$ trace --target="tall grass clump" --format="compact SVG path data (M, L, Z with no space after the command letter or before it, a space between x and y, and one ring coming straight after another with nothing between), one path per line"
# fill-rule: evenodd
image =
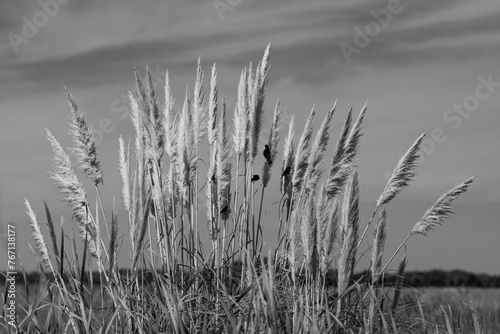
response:
M136 91L129 93L134 138L118 138L118 171L122 182L121 205L101 199L100 192L104 179L92 130L71 94L67 93L70 106L70 133L78 170L73 169L69 156L48 129L47 136L54 153L55 169L51 176L71 211L70 224L61 222L59 239L47 205L46 214L51 242L47 243L30 204L26 203L35 242L35 252L46 278L42 295L33 299L27 287L25 297L31 303L17 323L18 329L31 333L258 333L374 333L417 332L422 329L420 324L404 318L399 303L406 260L400 262L395 286L385 284L386 269L411 236L428 233L454 211L450 203L470 188L473 177L444 193L413 227L396 252L384 263L385 243L390 220L387 204L408 186L414 176L423 135L419 137L399 162L375 205L372 217L366 223L360 220L360 191L357 164L367 104L355 118L352 108L348 113L337 142L330 151L331 129L336 103L326 114L316 134L313 123L317 112L313 106L300 135L293 117L287 128L282 125L282 102L277 101L269 114L265 102L270 70L270 45L255 70L251 63L243 69L239 80L237 101L232 112L217 88L218 69L213 65L206 94L201 59L197 64L193 89L187 87L181 105L174 101L168 71L163 92L155 90L148 68L144 78L135 71ZM355 275L356 264L366 250L360 248L364 240L371 244L371 270L361 278ZM264 249L264 227L273 224L278 228L277 246ZM118 267L118 252L127 246L130 250L127 268ZM94 190L85 190L80 179L83 175L93 183ZM70 238L64 233L76 225L78 238ZM370 226L373 230L373 241L365 239ZM270 204L271 195L279 193L279 201ZM270 136L260 138L267 123ZM282 128L287 134L281 145ZM228 117L232 117L232 130L228 125ZM374 227L370 224L379 213Z

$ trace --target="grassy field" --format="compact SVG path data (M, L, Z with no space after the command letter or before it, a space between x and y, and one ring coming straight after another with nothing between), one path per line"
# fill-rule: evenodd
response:
M400 332L422 333L426 330L430 333L475 333L475 328L480 328L482 334L493 334L500 333L500 289L490 289L464 288L403 288L397 313L395 315L395 321L399 323ZM29 284L27 290L24 284L17 284L17 314L20 319L26 319L29 315L30 306L43 305L50 302L50 297L46 294L47 290L46 284ZM50 316L50 309L46 307L37 311L37 317L43 319ZM101 286L94 286L92 290L97 297L101 290ZM6 287L0 283L0 292ZM99 307L98 300L95 306L97 311ZM90 285L86 283L86 289L90 290ZM389 296L392 290L387 289Z
M404 289L402 294L401 303L402 309L406 309L406 315L411 318L421 319L430 328L437 325L444 330L449 326L453 333L474 333L475 326L481 328L481 333L500 333L500 289L458 288L419 288L418 290L414 289ZM477 319L477 325L473 324ZM419 309L419 303L422 309Z
M148 70L144 79L136 72L136 93L130 94L131 118L136 137L128 141L120 137L118 166L122 182L122 203L107 213L101 193L104 178L96 151L95 136L69 91L71 148L76 161L72 162L65 149L47 129L47 137L54 153L54 171L51 177L73 214L59 224L53 221L48 204L44 202L47 227L45 234L28 200L25 204L33 233L34 249L41 268L54 279L29 290L25 306L12 321L8 316L9 297L3 296L2 329L8 332L47 333L420 333L462 333L459 327L442 327L432 313L409 317L401 301L406 255L399 260L396 280L389 286L383 286L385 272L409 239L417 234L426 235L453 212L452 202L469 189L475 178L470 178L444 192L413 227L393 254L385 254L387 219L386 207L413 179L424 134L418 137L396 165L367 222L360 221L357 157L367 105L356 116L349 110L329 162L324 156L331 136L330 130L336 103L328 110L315 135L313 124L317 111L311 110L300 136L295 137L295 121L291 120L280 150L281 102L276 102L271 118L268 138L261 138L265 121L265 92L268 80L270 46L255 69L251 64L242 71L234 110L232 132L228 131L225 99L218 94L216 66L212 68L207 97L203 88L204 74L199 62L192 92L187 89L182 105L175 106L167 73L163 99L155 90ZM119 225L128 229L121 234L130 238L130 267L126 275L119 275L116 255L120 248ZM265 213L270 204L263 201L271 181L279 186L281 198L276 208L279 219L269 222ZM263 224L276 224L279 228L277 247L263 254ZM353 276L359 259L368 255L371 261L369 273L359 278ZM88 268L99 270L101 285L86 283ZM210 249L204 249L199 230L203 223L208 230ZM79 179L83 174L94 186L86 190ZM119 209L129 219L118 224ZM372 245L368 251L359 248L366 240ZM474 328L475 333L481 333L478 319ZM142 270L151 272L146 283Z

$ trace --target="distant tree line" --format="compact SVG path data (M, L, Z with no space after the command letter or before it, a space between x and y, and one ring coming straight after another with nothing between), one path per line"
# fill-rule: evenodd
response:
M500 275L480 274L473 273L462 270L457 270L447 271L435 269L430 271L417 271L405 272L404 277L404 285L408 287L464 287L487 288L500 288ZM387 286L395 283L396 279L396 275L385 275L383 284ZM357 279L370 276L369 272L355 274L355 279Z
M404 283L407 285L414 287L430 286L437 287L467 287L490 288L500 288L500 275L478 274L468 272L461 270L444 271L442 270L433 270L431 271L415 271L406 273Z
M500 288L500 275L480 274L473 273L462 270L454 270L450 271L438 270L432 270L430 271L414 271L405 273L404 285L412 287L465 287L488 288ZM49 280L53 279L52 275L45 275L37 271L23 274L18 273L16 279L16 283L24 283L26 276L26 281L31 284L41 280L47 279ZM354 275L353 280L370 281L370 272L361 272ZM397 278L393 275L385 275L383 285L390 285L394 283ZM327 284L331 284L336 285L335 279L336 277L336 272L330 272L327 276ZM140 275L146 282L151 281L153 277L151 272L145 272ZM92 281L99 284L100 278L99 272L92 272ZM0 284L5 284L6 272L0 273ZM120 276L126 276L128 271L127 269L120 269ZM88 273L83 277L87 283L91 281Z

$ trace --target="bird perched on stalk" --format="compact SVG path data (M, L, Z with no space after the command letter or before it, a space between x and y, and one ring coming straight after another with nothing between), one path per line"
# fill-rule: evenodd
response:
M289 166L287 166L285 170L283 172L281 178L285 177L285 176L290 174L291 170L291 167Z
M271 153L269 145L265 145L265 150L263 152L264 157L267 161L269 164L270 165L272 166L271 155Z
M220 212L222 214L226 214L229 210L229 206L226 205Z
M254 182L259 180L260 179L259 175L253 175L251 179L251 182Z

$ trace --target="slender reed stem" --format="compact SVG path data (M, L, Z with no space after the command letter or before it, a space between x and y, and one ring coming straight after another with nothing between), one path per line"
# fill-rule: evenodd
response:
M261 198L260 205L258 221L258 228L262 227L261 226L261 216L263 207L263 203L264 195L266 187L263 186L261 194ZM258 236L257 237L258 239ZM258 245L257 246L258 248Z
M96 183L95 185L96 191L99 203L104 220L108 237L110 237L110 234L107 221L106 215L105 213L103 204L102 199L100 193L100 191Z
M238 222L239 220L237 219L238 215L237 206L238 208L238 194L239 174L239 162L240 156L238 153L236 156L236 165L235 190L234 207L233 214L235 218L233 220L233 235L237 234ZM236 238L232 238L231 242L232 244L232 253L234 256L235 252Z
M413 234L414 233L409 233L407 237L404 240L393 254L389 260L387 262L385 266L381 269L380 273L382 274L390 263L394 258L402 247L405 245L408 240Z
M356 248L356 252L358 250L361 245L362 242L372 221L376 214L379 208L378 205L373 212L371 217L368 222L366 227L365 227L364 231L359 240L358 244Z
M194 226L192 238L192 243L193 247L192 250L194 258L193 261L194 268L197 268L197 250L198 230L198 211L199 207L198 198L198 191L196 191L198 188L198 169L196 169L195 172L195 188L194 193L195 203L194 220L193 222Z

